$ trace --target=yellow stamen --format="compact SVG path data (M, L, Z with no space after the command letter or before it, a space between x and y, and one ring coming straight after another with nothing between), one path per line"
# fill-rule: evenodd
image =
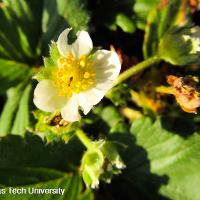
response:
M72 54L69 54L68 57L64 58L63 57L59 58L58 62L60 65L58 69L53 72L54 82L55 86L59 88L60 92L59 95L62 96L71 97L73 93L79 93L83 91L87 90L91 88L91 86L95 84L95 76L96 76L95 72L92 68L92 64L91 60L89 61L88 61L86 56L81 56L81 58L80 59L76 59Z
M85 72L84 75L85 80L86 79L90 78L90 73L89 72Z
M66 62L66 59L64 58L59 58L58 62L61 64L62 64Z
M85 56L81 56L79 63L81 67L85 67L86 65L86 57Z

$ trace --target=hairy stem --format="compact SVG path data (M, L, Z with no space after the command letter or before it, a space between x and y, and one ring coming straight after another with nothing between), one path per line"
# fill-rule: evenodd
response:
M116 85L124 81L132 76L145 69L151 66L160 62L160 59L156 56L152 57L151 57L146 60L145 60L142 62L138 63L138 64L131 67L127 70L120 74L116 81L115 80L115 85Z
M77 129L75 133L76 135L79 139L84 145L87 149L91 149L93 147L93 143L92 142L86 135L82 130L78 129L78 131Z

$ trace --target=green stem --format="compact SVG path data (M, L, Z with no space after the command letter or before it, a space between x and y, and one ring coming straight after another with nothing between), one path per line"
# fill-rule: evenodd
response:
M79 139L84 145L87 149L91 149L93 147L93 143L92 142L86 135L82 130L78 129L78 131L77 129L75 133L76 135Z
M116 85L124 81L132 76L145 69L155 64L160 62L160 59L156 56L152 57L151 57L146 60L143 61L138 64L131 67L127 70L120 74L116 81L115 80L115 85Z

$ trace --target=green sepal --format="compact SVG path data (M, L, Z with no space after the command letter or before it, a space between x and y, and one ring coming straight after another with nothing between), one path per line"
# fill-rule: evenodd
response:
M108 183L110 183L114 175L119 175L126 166L122 160L118 152L116 147L116 143L108 141L106 141L103 146L102 148L102 152L103 152L106 158L104 166L104 172L101 176L100 179Z
M97 177L96 179L94 173L89 167L85 167L82 173L82 177L84 181L84 182L88 188L91 184L92 185L94 177L96 181L97 180L99 179Z
M54 124L56 123L56 119L55 118L59 115L56 115L53 117L48 113L37 110L33 113L35 118L37 121L36 125L34 127L30 127L33 129L31 131L47 141L48 142L61 139L62 140L67 143L74 135L74 131L75 131L77 127L77 123L66 123L66 125L62 126L58 124ZM54 114L53 112L52 116Z
M52 79L53 74L52 72L57 68L54 66L50 66L48 67L42 67L38 73L34 75L34 76L33 78L39 81L47 79Z
M44 64L44 66L47 67L51 67L55 65L54 61L49 57L45 57L43 58Z
M56 66L57 62L57 61L60 56L59 49L58 51L57 44L56 43L52 41L51 45L50 46L50 57L52 61Z
M60 55L59 51L57 47L57 44L56 43L52 41L50 46L49 47L49 53L50 57L44 57L44 66L47 67L57 66L57 60L59 59Z
M52 41L51 45L49 47L50 50L49 51L50 57L45 57L43 58L44 62L44 67L42 67L39 71L34 77L36 80L40 81L46 79L52 79L52 74L53 70L57 68L57 61L60 57L60 54L57 47L56 43Z
M99 182L99 178L102 172L102 168L104 163L104 156L102 152L97 148L94 147L93 149L89 149L88 152L87 150L83 156L81 164L81 169L83 177L83 179L86 185L91 187L94 188L98 187Z
M93 142L93 146L92 148L87 150L83 156L81 164L81 168L83 179L85 183L88 187L95 188L97 188L99 184L99 180L102 180L106 182L110 182L114 174L115 175L120 174L122 169L125 168L125 165L121 159L119 154L115 146L114 142L109 142L104 140L101 140Z
M109 141L105 142L104 146L103 144L102 150L105 156L110 162L112 165L119 169L125 168L125 165L121 159L119 154L116 148L116 145L112 142L107 142Z

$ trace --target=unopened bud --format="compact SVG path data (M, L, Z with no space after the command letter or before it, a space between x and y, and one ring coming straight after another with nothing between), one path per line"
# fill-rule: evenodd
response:
M184 66L185 65L199 63L200 61L200 28L198 27L189 28L179 27L174 27L165 33L159 44L158 53L159 57L167 62L168 62L174 65Z

